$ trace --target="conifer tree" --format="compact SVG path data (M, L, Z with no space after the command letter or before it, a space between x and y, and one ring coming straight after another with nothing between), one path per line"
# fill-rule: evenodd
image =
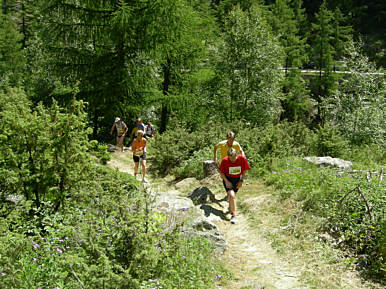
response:
M332 74L333 62L333 57L335 53L334 47L332 45L334 29L333 28L333 13L328 9L325 0L321 5L318 12L315 16L315 23L312 23L313 33L311 36L312 40L312 52L319 74L318 79L314 80L313 85L314 86L313 91L314 97L318 104L318 111L315 122L320 124L323 120L323 113L320 106L323 97L327 97L333 93L336 88L336 75Z
M152 37L156 42L154 51L154 55L161 72L160 84L162 93L162 97L156 94L156 102L160 103L160 133L166 130L170 112L173 107L178 107L180 102L185 102L185 98L190 98L190 95L184 95L183 88L183 81L189 76L189 72L195 69L204 56L206 43L210 37L212 22L201 17L200 12L196 10L184 0L163 0L164 4L170 9L162 9L156 15L157 19L154 22L154 32Z
M103 137L107 126L111 125L112 120L118 115L125 119L129 119L136 115L143 100L143 94L151 83L151 59L145 54L152 41L148 36L151 32L149 28L163 1L121 1L117 0L105 1L95 1L57 0L55 1L47 1L42 8L45 23L42 35L50 60L49 68L56 74L60 76L64 84L72 86L79 81L79 97L88 102L89 106L89 116L93 123L93 137Z
M338 60L339 62L344 55L345 46L350 40L352 35L351 34L352 30L351 26L345 25L346 21L347 22L346 18L342 13L338 7L336 7L334 11L333 23L333 30L334 28L332 45L333 45L335 51L334 56L334 65L333 70L336 71L336 66Z
M23 52L21 49L22 34L18 32L17 28L17 24L13 21L10 15L5 15L0 12L0 78L3 79L7 78L9 82L8 84L12 86L17 86L21 80L23 68L25 63L25 60Z
M274 32L278 33L280 42L285 52L285 79L283 83L283 90L284 96L282 100L282 105L284 110L281 117L291 120L296 120L300 119L305 121L310 104L309 93L306 88L306 83L302 77L300 70L303 63L307 60L306 51L307 45L305 40L300 33L300 21L304 16L298 2L292 3L288 0L277 0L269 8L271 13L269 19ZM294 9L291 5L295 5Z

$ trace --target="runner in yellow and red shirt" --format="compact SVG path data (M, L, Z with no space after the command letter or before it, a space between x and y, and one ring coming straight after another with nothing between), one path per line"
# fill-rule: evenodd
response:
M220 174L223 181L223 184L228 196L229 208L231 215L231 223L236 223L236 215L235 211L236 207L235 197L237 192L242 186L243 181L245 177L245 173L250 167L246 158L242 155L238 155L236 150L233 148L229 148L227 155L222 161L219 168Z

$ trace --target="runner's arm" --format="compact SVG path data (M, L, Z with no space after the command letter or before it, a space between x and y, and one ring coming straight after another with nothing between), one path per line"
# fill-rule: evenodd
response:
M126 135L128 130L128 129L127 125L123 122L123 125L124 131L123 135Z

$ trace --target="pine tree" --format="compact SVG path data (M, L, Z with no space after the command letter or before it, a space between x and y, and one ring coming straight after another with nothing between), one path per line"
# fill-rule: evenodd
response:
M211 24L210 20L203 20L199 12L194 10L185 0L165 0L163 5L170 7L161 11L157 15L158 19L154 21L155 25L153 38L157 41L154 52L155 58L160 69L161 73L161 85L162 97L155 100L161 104L160 113L161 119L159 131L162 133L166 130L170 112L172 109L180 106L180 102L185 102L190 96L183 93L183 80L189 77L189 71L193 71L197 65L204 58L206 42L210 36Z
M307 60L306 51L307 46L305 38L301 37L299 20L303 19L302 11L299 5L299 1L293 3L288 0L277 0L270 7L271 14L269 18L273 31L278 33L280 42L285 52L285 78L283 84L283 90L284 96L282 100L283 112L280 118L285 118L292 121L301 119L305 121L308 113L310 104L309 93L306 88L306 83L302 77L300 70L303 63ZM295 8L291 7L292 4Z
M325 0L321 5L318 12L315 16L315 23L312 23L313 32L312 36L312 50L317 69L319 70L319 78L313 81L313 93L318 105L318 111L315 122L320 124L323 120L323 113L320 106L323 97L327 97L333 93L336 87L337 76L332 73L333 63L333 59L335 52L334 48L332 45L334 29L332 24L333 20L333 13L328 9Z
M352 34L352 30L351 26L344 25L347 21L346 19L338 7L336 7L334 12L333 23L333 30L334 28L332 44L334 48L335 51L334 56L334 65L333 70L336 71L336 66L338 60L339 62L344 55L345 51L345 45L349 42L352 37L351 32Z
M23 69L25 62L24 55L21 46L22 34L18 32L17 28L17 24L13 21L9 15L5 15L0 12L0 79L8 79L8 85L17 86L21 80L22 76Z

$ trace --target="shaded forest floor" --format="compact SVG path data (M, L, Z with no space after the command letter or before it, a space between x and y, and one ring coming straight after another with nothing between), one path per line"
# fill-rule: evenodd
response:
M289 210L295 210L294 203L282 203L275 198L271 188L265 186L256 180L248 179L237 195L237 207L238 217L237 224L232 224L226 219L214 216L209 217L226 237L228 248L219 258L231 275L220 278L216 288L231 289L264 289L340 288L383 288L377 284L364 281L351 265L345 263L338 251L319 240L311 239L305 236L291 236L287 234L281 234L282 212L288 213ZM183 196L198 185L206 186L213 192L218 200L224 198L225 194L219 176L214 176L178 189ZM107 165L133 175L133 163L131 151L113 153L112 158ZM176 184L171 177L160 179L151 176L151 164L146 177L152 190L166 192L176 190ZM214 210L220 210L225 213L228 209L227 202L223 201L213 205Z

